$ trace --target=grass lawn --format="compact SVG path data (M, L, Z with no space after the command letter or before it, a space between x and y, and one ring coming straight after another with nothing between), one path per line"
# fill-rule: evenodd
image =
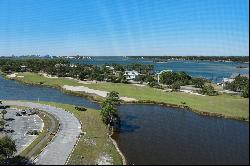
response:
M106 154L113 158L113 164L122 164L122 160L121 157L117 151L109 138L108 133L108 131L106 127L102 122L101 120L99 111L91 109L86 109L88 110L83 112L75 110L75 106L71 105L58 103L48 102L40 102L40 103L49 105L64 109L71 112L81 121L83 129L82 130L87 133L86 134L80 138L80 140L77 145L70 158L68 165L96 165L96 161L102 156Z
M77 82L77 81L64 78L48 78L41 75L35 73L25 72L23 73L19 73L18 76L23 76L25 77L21 78L18 77L14 79L16 79L24 82L25 83L38 84L43 83L43 85L45 85L53 87L60 87L64 85L76 86L80 86L83 85Z
M133 85L126 84L102 83L98 83L96 84L92 84L84 85L90 88L101 90L110 91L117 91L120 95L125 96L133 97L139 100L147 100L172 104L182 105L181 103L185 101L186 105L196 110L205 112L218 113L227 116L249 118L249 100L245 98L238 96L223 95L215 96L199 96L178 92L164 92L158 89L152 88L146 86L144 87L140 87Z
M93 89L109 91L117 91L122 96L131 97L135 98L139 100L145 100L158 102L162 102L170 104L184 105L181 102L185 102L187 106L198 111L205 112L213 113L217 113L225 116L237 118L249 118L249 99L238 96L223 95L215 96L199 96L178 92L163 92L162 90L151 88L147 86L143 87L139 87L134 85L117 83L104 83L82 84L76 81L63 78L48 78L32 73L19 73L18 75L24 76L24 78L16 78L26 83L31 83L38 84L43 81L45 85L56 87L65 85L78 86L85 86Z

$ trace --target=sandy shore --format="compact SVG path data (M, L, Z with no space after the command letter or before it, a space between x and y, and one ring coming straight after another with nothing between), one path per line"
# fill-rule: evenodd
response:
M15 78L16 77L18 73L14 73L12 74L6 75L6 77L11 78Z
M87 88L89 87L81 86L74 86L64 85L62 88L66 90L77 92L83 92L91 94L94 94L102 97L106 97L109 92L105 91L98 90ZM133 98L127 97L122 96L122 97L119 98L122 100L128 102L137 101L137 100Z
M182 92L194 95L201 96L207 96L205 95L204 95L190 91L191 90L180 90L180 92Z

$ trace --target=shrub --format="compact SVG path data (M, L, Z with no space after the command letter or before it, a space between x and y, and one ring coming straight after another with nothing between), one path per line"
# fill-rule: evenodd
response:
M245 98L249 98L249 84L245 86L242 92L241 96Z
M172 85L176 82L182 83L181 84L181 85L185 85L189 84L190 79L191 81L191 75L190 77L187 73L183 72L175 72L167 71L169 72L165 72L160 75L160 82L167 85Z
M218 94L217 90L216 92L213 86L211 85L204 85L202 89L199 91L198 92L205 95L214 96L218 95Z
M151 87L155 87L157 84L158 83L154 80L149 82L148 81L148 85Z
M173 92L174 91L179 91L180 90L181 82L177 81L178 82L175 82L170 86Z
M29 135L38 135L40 133L36 130L30 130L26 133Z
M86 111L88 109L82 106L76 106L75 109L79 111Z
M205 84L206 80L202 78L193 78L192 80L192 84L194 84L194 87L197 88L203 88Z

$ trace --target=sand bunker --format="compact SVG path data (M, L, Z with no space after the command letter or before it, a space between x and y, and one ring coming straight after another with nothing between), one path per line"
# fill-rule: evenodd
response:
M15 78L18 73L12 73L14 74L10 74L5 77L11 78Z
M64 89L71 91L78 92L83 92L91 94L94 94L102 97L106 97L109 92L105 91L91 89L87 87L81 86L74 86L64 85L63 88ZM120 97L121 100L128 102L137 101L136 99L127 97Z

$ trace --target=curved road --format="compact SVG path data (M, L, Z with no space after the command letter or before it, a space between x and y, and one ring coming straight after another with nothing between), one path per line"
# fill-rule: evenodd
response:
M75 145L81 132L81 125L78 119L72 114L68 112L63 109L41 104L29 102L15 101L6 101L2 104L8 105L23 106L32 108L36 108L47 112L53 115L59 120L60 124L60 128L56 136L36 159L35 163L39 165L61 165L65 164Z

